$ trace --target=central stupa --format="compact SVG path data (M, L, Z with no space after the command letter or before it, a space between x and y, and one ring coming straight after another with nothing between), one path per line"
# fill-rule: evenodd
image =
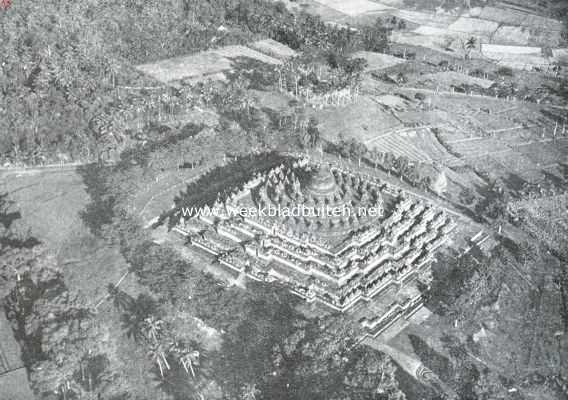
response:
M320 166L314 174L309 178L308 183L306 187L306 192L310 194L315 197L318 197L323 199L332 197L341 193L339 188L337 185L336 180L330 169L323 166Z
M264 185L259 186L255 204L260 207L270 206L280 209L300 208L305 212L301 215L295 214L291 216L285 215L275 216L275 222L299 236L308 235L316 235L327 240L332 247L340 245L351 236L351 233L371 224L378 222L383 202L382 196L377 186L368 181L333 170L325 165L310 165L294 170L284 168L278 171L269 173Z

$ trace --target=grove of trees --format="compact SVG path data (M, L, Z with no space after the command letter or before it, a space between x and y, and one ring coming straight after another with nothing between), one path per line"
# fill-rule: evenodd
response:
M388 44L388 29L379 24L357 32L350 29L329 26L316 16L290 13L282 3L265 0L167 0L158 2L134 1L121 2L85 0L77 1L45 1L41 6L30 0L15 2L0 12L0 51L3 56L0 71L1 104L0 109L0 158L2 162L34 164L91 159L127 145L121 140L127 127L111 120L124 118L124 114L133 114L135 119L144 114L129 106L129 96L118 98L116 88L121 85L148 86L150 82L133 70L132 65L191 53L222 45L246 42L258 37L271 37L296 49L319 48L342 54L359 49L384 49ZM93 125L91 121L100 119L101 115L111 122ZM160 105L155 103L150 113L159 113Z

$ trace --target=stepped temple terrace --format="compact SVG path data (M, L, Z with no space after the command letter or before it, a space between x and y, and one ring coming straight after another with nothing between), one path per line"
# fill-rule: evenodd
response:
M356 305L376 302L385 303L384 293L391 293L378 315L361 317L362 324L371 334L376 335L401 317L412 313L422 306L422 299L414 284L418 278L428 276L429 268L435 252L448 238L456 224L445 212L402 190L378 179L329 164L320 164L301 159L258 174L223 201L219 198L208 215L204 214L190 218L181 216L175 231L187 237L189 243L215 256L221 264L255 280L278 281L288 285L292 292L310 302L317 301L337 311L360 310ZM319 214L295 215L291 213L278 213L268 216L259 214L241 215L242 208L275 209L284 210L300 206L304 209L322 209L333 210L323 215Z

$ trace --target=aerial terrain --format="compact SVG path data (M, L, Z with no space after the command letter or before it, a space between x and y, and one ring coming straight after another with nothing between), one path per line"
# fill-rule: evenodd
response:
M568 398L568 6L567 0L135 0L0 0L0 400L40 399L155 400L560 400Z

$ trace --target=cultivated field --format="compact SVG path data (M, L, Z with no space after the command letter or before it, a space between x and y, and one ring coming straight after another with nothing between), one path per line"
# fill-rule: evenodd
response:
M369 148L375 148L382 152L389 152L399 156L407 156L410 160L419 162L448 161L453 158L438 141L429 128L405 128L407 129L397 130L385 134L379 135L367 141L366 144Z
M326 109L316 112L316 116L320 124L320 130L326 139L335 141L342 136L347 139L354 138L364 142L376 136L401 126L400 122L390 113L386 111L370 97L366 96L360 96L358 100L352 104L342 107L330 109Z
M494 33L492 39L493 43L499 43L505 45L515 45L524 46L528 45L531 41L531 32L528 27L516 26L500 26Z
M298 54L293 50L289 48L289 47L271 39L266 39L264 40L257 41L248 45L251 49L258 51L271 57L274 57L280 59L286 59L292 57Z
M362 58L366 60L368 65L365 70L368 72L380 70L398 65L406 62L406 60L386 54L380 53L371 52L363 51L353 53L352 58Z
M448 88L452 86L458 86L463 84L468 85L474 85L486 89L490 87L494 84L494 81L475 77L466 74L453 71L444 71L431 74L424 74L419 77L419 82L423 83L427 82L431 84L433 83L440 88Z
M251 59L274 65L283 63L280 58L285 52L286 46L281 45L277 47L271 43L266 41L262 41L257 43L253 43L250 47L258 46L262 49L271 49L279 54L279 59L274 57L248 47L238 45L230 46L226 46L218 49L206 51L191 55L163 60L158 62L140 65L136 67L141 72L147 74L161 82L168 83L184 80L196 81L211 78L219 78L224 73L232 70L237 60L243 58ZM286 52L290 54L294 52L290 49Z
M391 9L391 7L383 5L379 3L366 0L352 0L348 1L342 0L315 0L318 2L341 13L351 16L355 16L366 13L371 12L383 11Z
M471 96L444 94L438 95L431 91L419 100L414 97L413 89L397 87L376 81L376 86L367 85L367 90L376 94L371 97L401 123L402 127L394 127L378 132L374 135L361 135L368 147L391 152L397 155L405 155L412 160L426 162L437 162L465 174L463 167L470 166L493 175L508 179L513 175L530 182L537 183L543 180L546 172L561 177L557 165L568 161L568 135L560 120L556 121L548 113L547 106L517 101ZM438 83L437 76L446 85L453 83L451 77L472 85L478 78L449 71L427 75L411 74L408 78L411 85L414 78L426 79L427 86ZM464 175L462 179L456 178L460 185L469 186L468 181L473 177ZM492 81L479 79L478 83L487 87Z
M217 53L210 51L192 55L164 60L155 63L145 64L137 66L138 70L146 74L163 83L168 83L185 79L205 79L209 76L225 72L230 70L232 66L231 61Z
M492 33L496 31L499 26L499 23L492 21L475 18L461 17L448 27L448 30L458 32L463 32L474 35L481 36L489 37Z
M515 26L524 26L537 29L556 31L562 31L562 25L560 21L510 9L498 8L488 6L483 8L478 18L497 22L501 24Z

